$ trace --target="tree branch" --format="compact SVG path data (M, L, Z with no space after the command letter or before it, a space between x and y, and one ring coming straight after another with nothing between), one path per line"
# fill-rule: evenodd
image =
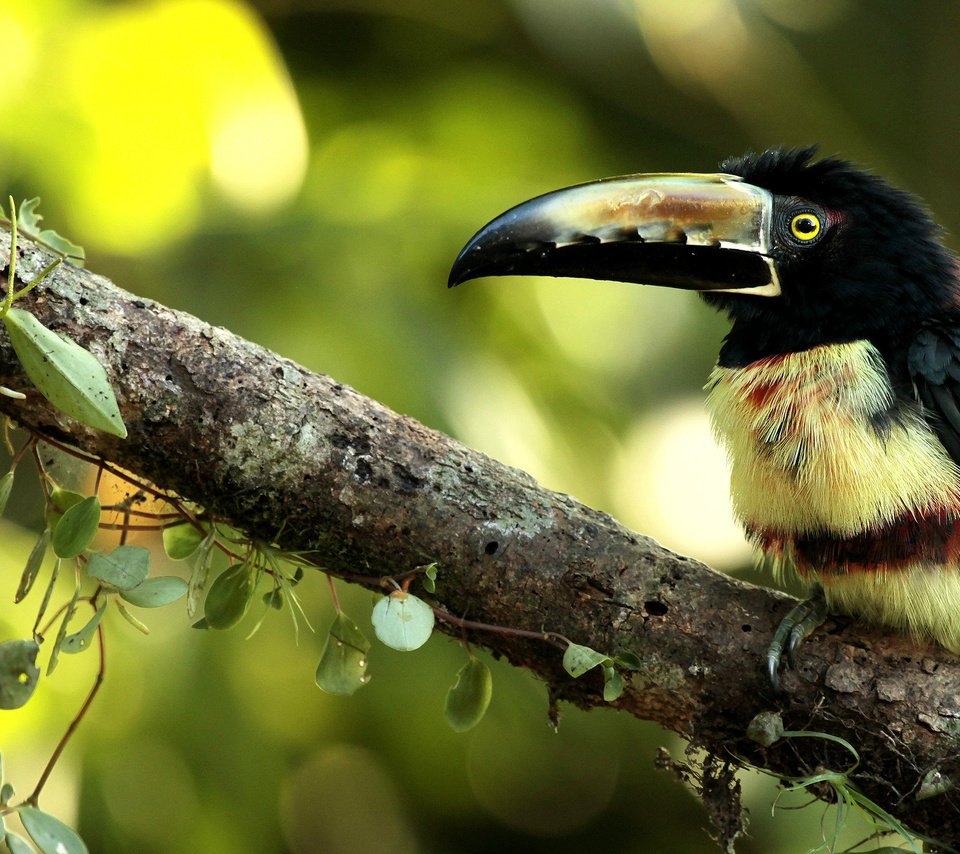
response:
M44 324L80 342L105 363L130 434L127 441L88 429L53 411L26 380L5 337L0 343L0 383L28 392L25 402L0 397L0 410L31 430L74 444L200 504L246 531L290 550L309 551L317 564L334 573L399 574L433 560L441 566L436 600L445 610L475 621L557 633L611 655L629 650L643 662L616 705L639 718L655 720L723 760L747 762L780 775L811 774L818 768L845 769L852 759L841 747L820 738L784 739L765 749L746 736L747 725L758 712L779 710L789 730L818 730L842 736L858 747L862 760L852 779L863 792L917 831L951 843L960 843L960 810L953 792L917 801L923 777L933 770L960 781L960 663L940 648L924 647L833 619L799 650L799 669L784 674L785 697L773 697L762 669L766 644L791 602L784 595L738 582L675 554L566 496L545 490L526 474L498 463L337 383L219 328L123 291L103 278L65 264L23 302ZM554 697L585 707L604 705L599 672L573 680L562 669L556 647L520 637L485 633L469 637L546 680ZM26 243L17 269L27 282L50 260L45 253ZM0 234L0 271L9 265L9 235Z

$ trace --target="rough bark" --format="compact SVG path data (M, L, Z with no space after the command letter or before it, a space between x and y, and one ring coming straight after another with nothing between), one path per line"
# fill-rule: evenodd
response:
M760 712L779 711L789 730L816 730L842 736L855 744L863 760L851 778L860 789L915 830L953 844L960 842L960 808L953 792L918 801L921 782L932 770L960 781L960 663L945 651L868 630L841 618L829 620L800 650L798 668L784 673L785 696L773 696L761 666L767 642L791 601L781 594L739 583L624 528L608 516L538 486L534 480L335 382L230 333L119 289L103 278L65 264L22 303L48 326L79 341L105 363L130 434L124 441L82 426L52 410L24 377L6 337L0 334L0 384L29 392L25 402L0 397L0 410L31 430L74 444L198 503L253 535L276 540L288 550L308 550L319 565L331 571L390 576L434 560L441 566L437 604L467 619L537 631L547 629L612 655L629 650L643 663L616 705L630 714L659 722L717 757L793 776L850 766L850 755L828 740L787 738L764 748L746 736L748 723ZM555 646L508 635L482 633L470 638L547 681L553 696L586 707L603 705L601 676L596 670L575 681L563 672ZM19 259L18 274L28 282L48 259L29 243ZM9 239L1 234L0 271L9 265Z

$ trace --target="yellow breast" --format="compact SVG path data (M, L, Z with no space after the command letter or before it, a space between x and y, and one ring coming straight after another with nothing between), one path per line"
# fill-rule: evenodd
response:
M869 342L823 346L765 359L744 368L715 367L708 384L708 405L718 437L727 447L732 463L731 486L736 513L750 530L775 530L778 534L819 533L848 536L881 527L914 514L936 514L960 508L960 471L915 407L897 403L881 357Z

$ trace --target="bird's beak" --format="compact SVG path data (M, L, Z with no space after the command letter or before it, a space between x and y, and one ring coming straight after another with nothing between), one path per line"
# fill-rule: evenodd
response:
M773 194L728 175L648 174L596 181L552 192L522 203L493 220L476 234L458 255L449 277L450 287L483 276L530 275L600 279L710 291L723 291L764 296L779 296L780 286L771 253Z

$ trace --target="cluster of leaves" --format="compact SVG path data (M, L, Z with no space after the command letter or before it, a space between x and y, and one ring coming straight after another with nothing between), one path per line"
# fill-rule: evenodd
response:
M787 793L808 791L827 786L832 792L835 810L832 834L823 833L821 844L806 853L811 854L822 851L837 852L840 835L851 815L859 815L874 831L869 839L896 834L916 854L921 854L921 843L929 843L937 850L957 854L956 849L941 842L910 832L897 819L860 791L850 779L861 762L859 753L849 741L833 734L815 731L786 731L778 713L766 712L756 716L748 728L747 735L764 746L769 746L782 738L816 738L839 745L853 757L852 763L843 772L820 768L810 776L778 778L790 784L782 789L772 807L775 812L781 796ZM885 854L889 851L900 851L902 848L882 847L862 854ZM861 848L859 844L844 850L848 852ZM931 791L924 796L931 796L937 792Z
M15 794L13 785L3 780L3 763L0 755L0 837L5 843L11 854L32 854L34 849L22 836L5 827L4 817L16 813L28 834L42 854L86 854L87 848L75 831L54 817L32 805L26 804L10 806Z
M315 677L317 685L329 694L348 696L369 683L368 664L369 641L354 620L344 613L335 598L336 615L329 629ZM398 651L413 651L423 646L432 634L435 623L435 610L423 600L409 592L406 586L397 585L391 593L378 598L372 610L371 621L376 637L387 646ZM468 658L446 695L445 716L451 728L458 732L465 732L478 724L485 714L492 697L492 675L488 666L474 655L467 646ZM435 593L436 587L437 567L435 563L419 568L423 573L423 585L428 592Z

